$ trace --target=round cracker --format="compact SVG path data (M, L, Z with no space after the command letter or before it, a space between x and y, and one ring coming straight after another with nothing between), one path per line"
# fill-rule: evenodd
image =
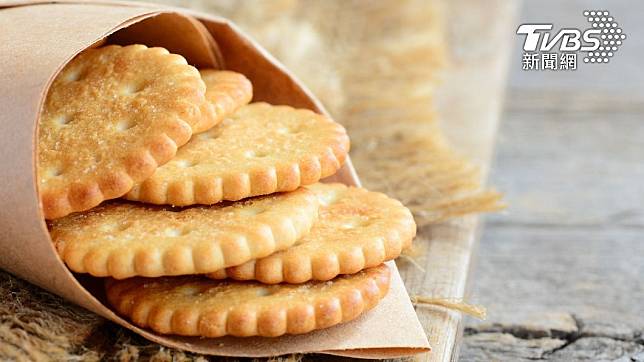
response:
M230 71L220 71L212 69L202 69L198 71L206 85L206 111L210 116L201 118L202 121L192 128L194 133L199 133L207 130L219 123L226 117L233 113L242 106L248 104L252 98L252 83L242 74Z
M352 320L373 307L386 295L391 280L388 266L382 265L353 275L343 276L328 282L313 282L297 285L265 285L253 282L217 281L198 276L171 277L151 279L136 278L119 281L109 279L106 283L107 299L117 312L127 317L135 324L162 334L175 334L187 336L218 337L229 335L242 337L255 336L275 337L287 334L300 334L329 327Z
M247 197L293 190L303 185L309 185L336 172L344 162L349 148L349 139L344 128L326 117L311 111L284 106L274 106L264 103L254 103L242 107L230 117L208 131L195 136L179 150L175 158L156 171L153 176L133 188L127 195L127 199L157 204L185 205L202 204L212 204L225 200L239 200Z
M317 217L318 201L313 192L303 188L292 192L271 195L233 203L177 209L126 202L110 202L83 213L77 213L50 222L50 233L60 256L72 271L101 277L110 276L119 279L135 276L148 276L179 275L211 272L227 266L238 265L254 258L266 256L290 246L308 232Z
M142 45L112 46L87 50L69 62L53 82L48 93L40 119L38 137L38 170L39 186L44 214L47 219L62 217L72 212L86 210L105 200L120 197L129 191L134 184L150 176L158 166L170 160L175 154L178 148L190 139L193 125L200 122L200 108L205 102L205 85L196 69L186 63L185 59L162 48L148 48Z
M351 274L398 257L403 249L409 247L416 232L416 226L411 212L398 201L383 194L340 184L317 184L309 187L317 193L321 204L318 219L309 233L297 242L294 246L261 259L251 261L247 263L208 274L212 279L220 279L228 277L239 280L256 280L269 284L284 282L293 283L301 283L311 280L329 280L340 274Z

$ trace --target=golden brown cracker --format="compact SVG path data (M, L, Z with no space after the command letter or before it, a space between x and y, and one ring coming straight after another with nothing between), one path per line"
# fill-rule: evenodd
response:
M265 285L255 282L217 281L199 276L167 277L161 278L135 278L118 281L110 278L106 284L107 299L118 313L125 316L138 326L151 329L158 333L189 336L218 337L229 335L242 337L255 336L275 337L287 334L300 334L329 327L352 320L378 304L388 291L390 280L390 273L387 266L381 265L353 275L343 276L327 282L313 282L297 285Z
M230 71L222 71L211 69L201 69L200 72L202 78L206 85L206 99L205 106L207 110L203 112L210 115L207 117L202 117L200 122L193 129L194 133L199 133L207 130L219 123L226 117L233 113L242 106L248 104L252 98L252 85L248 79L242 74Z
M216 279L228 277L240 280L256 280L270 284L283 282L294 283L301 283L311 280L329 280L340 274L351 274L398 257L403 249L410 245L416 232L416 226L411 212L399 202L382 194L340 184L317 184L309 187L319 195L321 205L318 219L309 233L297 242L294 246L266 257L207 275Z
M51 84L40 119L38 135L38 168L39 187L44 213L47 219L62 217L72 212L86 210L105 200L120 197L129 191L135 183L148 178L158 166L174 157L178 147L190 140L193 126L199 122L202 116L200 109L205 100L205 85L196 69L186 63L185 59L162 48L148 48L142 45L111 46L87 50L69 62Z
M155 172L153 176L133 188L127 195L127 199L157 204L185 205L202 204L213 204L223 200L239 200L247 197L292 190L302 185L308 185L334 173L340 168L346 158L349 147L349 139L343 127L324 116L305 109L296 109L286 106L274 106L264 103L254 103L242 107L230 117L208 131L195 136L179 150L176 157Z
M119 279L135 276L148 276L179 275L211 272L226 266L238 265L254 258L265 256L288 247L308 232L317 217L318 201L313 192L302 188L293 192L270 195L232 203L224 203L212 206L197 206L183 209L116 201L104 204L83 213L77 213L49 222L51 236L59 255L72 271L101 277L110 276Z

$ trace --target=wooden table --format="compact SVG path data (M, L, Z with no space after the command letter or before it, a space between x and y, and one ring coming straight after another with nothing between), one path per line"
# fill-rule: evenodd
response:
M644 360L644 242L644 74L641 70L644 35L644 3L629 1L611 1L603 4L629 36L609 64L581 66L574 72L527 72L521 70L520 39L516 37L515 50L511 58L511 74L498 140L496 161L491 173L490 183L505 192L509 208L505 214L487 216L473 280L472 300L487 306L489 318L483 322L467 319L461 358L465 361L511 360L518 361L539 359L567 361L580 359L634 361ZM590 5L581 1L542 1L523 3L521 22L553 22L555 27L588 26L581 13Z

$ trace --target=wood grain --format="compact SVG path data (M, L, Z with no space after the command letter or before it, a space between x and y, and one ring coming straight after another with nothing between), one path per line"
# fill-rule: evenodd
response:
M585 26L582 12L592 6L605 7L629 36L610 62L597 67L581 65L576 72L530 72L521 70L521 39L516 37L511 62L508 94L498 138L497 154L490 182L505 192L509 206L506 213L487 217L486 230L482 237L473 291L478 302L488 307L488 321L467 320L461 357L463 361L597 360L644 361L644 282L644 246L641 239L644 222L644 121L644 73L640 71L644 40L643 3L622 0L600 3L577 0L571 1L544 0L538 2L524 1L519 22L552 22L558 26Z

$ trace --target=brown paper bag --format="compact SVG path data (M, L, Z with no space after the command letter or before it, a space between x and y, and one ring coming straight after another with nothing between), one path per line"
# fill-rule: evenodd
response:
M2 128L0 135L0 171L2 182L0 195L0 267L163 345L200 353L229 356L258 357L295 353L315 352L367 358L397 357L430 350L427 339L414 311L394 263L388 264L392 271L392 284L389 294L378 307L353 322L308 334L276 338L227 338L205 339L158 335L130 324L105 306L101 280L83 275L74 276L58 258L48 233L39 204L36 177L36 141L38 118L48 87L55 76L66 63L84 49L106 43L128 44L138 42L148 45L162 46L182 55L194 66L225 68L244 73L254 84L254 100L305 108L327 113L316 98L273 58L229 21L219 17L149 4L102 2L85 3L65 1L54 4L44 1L0 1L0 121ZM349 161L333 180L356 186L359 182Z

